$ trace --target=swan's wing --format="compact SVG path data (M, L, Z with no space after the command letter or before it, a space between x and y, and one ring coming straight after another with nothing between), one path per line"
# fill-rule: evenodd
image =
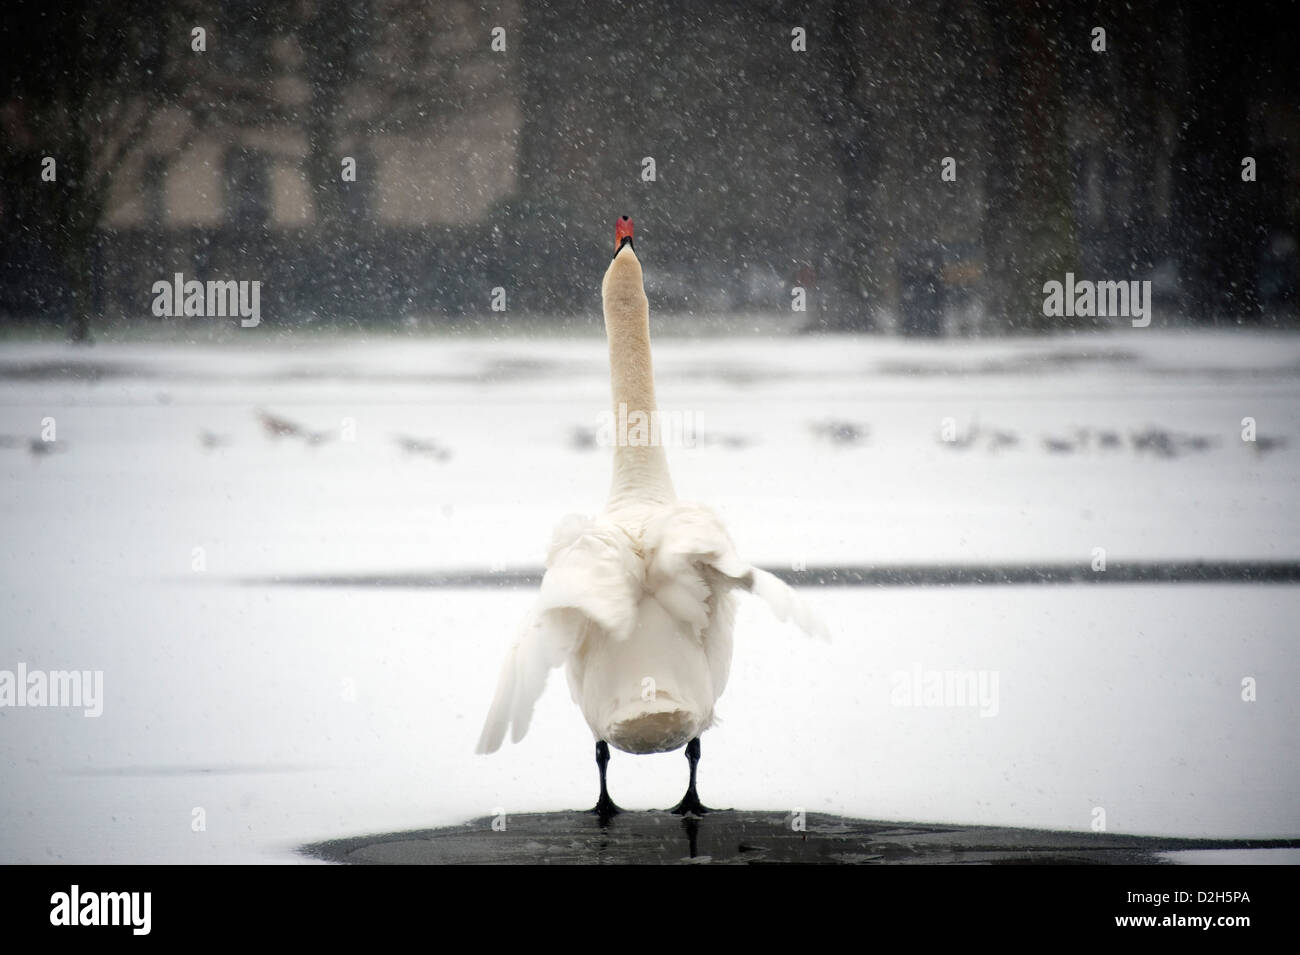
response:
M647 586L675 616L696 626L703 636L711 629L709 597L718 598L733 589L747 590L764 601L780 620L793 623L809 635L824 640L830 639L827 628L815 612L786 584L767 571L751 566L738 557L728 534L716 514L702 504L676 504L647 527L647 550L653 552L647 577Z
M830 641L830 634L824 622L812 608L801 600L796 591L772 574L759 568L750 567L750 572L741 579L740 584L764 601L780 620L794 624L810 636L825 641Z
M542 582L538 605L544 610L573 609L588 617L616 640L626 640L636 624L636 611L642 589L643 573L641 561L626 533L614 525L578 517L569 517L556 529L547 561L547 570Z
M507 653L498 681L497 689L475 751L489 754L500 747L508 727L516 743L526 734L537 699L544 690L551 669L563 665L580 646L590 631L595 628L616 639L626 639L635 624L636 607L640 592L640 564L627 537L612 526L576 517L566 519L555 532L539 597L519 636Z
M529 617L519 637L509 650L502 666L495 695L484 724L476 749L477 753L493 753L502 745L507 728L511 728L512 740L517 742L526 734L536 702L544 689L551 669L562 664L573 646L580 640L586 619L573 610L542 610L536 607Z

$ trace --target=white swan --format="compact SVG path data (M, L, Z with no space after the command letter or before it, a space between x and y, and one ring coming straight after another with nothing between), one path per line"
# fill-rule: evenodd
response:
M783 581L740 560L719 518L705 506L677 501L662 445L615 444L612 488L603 513L594 520L570 516L554 532L538 600L516 642L508 651L477 748L479 754L497 751L509 726L516 743L526 734L535 704L553 667L566 665L570 691L595 736L602 793L594 811L606 818L619 811L608 795L605 779L609 745L632 754L665 752L687 745L691 784L675 813L706 813L694 790L700 736L714 721L714 705L726 685L733 648L734 590L747 590L764 599L780 619L793 621L808 633L825 638L825 628ZM630 421L639 410L648 416L656 410L646 297L641 266L633 250L633 223L624 215L616 225L616 251L604 277L602 291L615 415L622 404Z

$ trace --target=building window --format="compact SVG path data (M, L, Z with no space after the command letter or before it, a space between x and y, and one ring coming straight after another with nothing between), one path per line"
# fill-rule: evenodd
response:
M227 222L239 229L264 227L271 220L270 175L269 164L265 156L249 150L237 147L228 152L225 159L226 213Z

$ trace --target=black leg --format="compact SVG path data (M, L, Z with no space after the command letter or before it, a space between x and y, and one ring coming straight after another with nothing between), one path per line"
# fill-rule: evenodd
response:
M696 789L696 779L697 767L700 757L700 743L698 738L693 738L686 747L685 753L690 769L690 780L687 792L679 804L671 810L675 814L683 815L690 814L701 816L711 811L708 807L704 806L699 799Z
M596 743L596 759L600 775L600 794L597 804L590 812L598 816L602 825L606 824L613 816L619 814L622 810L613 802L608 793L606 783L606 768L610 758L609 750L606 742L602 740Z
M698 836L701 823L701 818L695 815L688 814L683 815L682 824L683 828L687 835L688 841L688 851L690 859L697 858L699 854L698 849Z

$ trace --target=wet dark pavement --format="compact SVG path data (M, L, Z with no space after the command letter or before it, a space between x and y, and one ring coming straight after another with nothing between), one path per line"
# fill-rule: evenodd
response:
M1243 840L1185 839L990 827L950 826L871 821L812 813L800 821L788 813L728 810L685 818L661 811L624 812L603 827L594 815L575 811L506 816L502 831L493 830L494 817L479 818L459 826L331 840L302 847L301 852L326 861L353 864L663 864L1157 864L1169 861L1162 854L1186 850L1300 848L1300 839Z

